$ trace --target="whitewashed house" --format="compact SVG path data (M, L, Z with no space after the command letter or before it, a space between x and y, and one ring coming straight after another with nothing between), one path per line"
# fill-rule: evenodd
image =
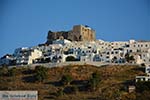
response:
M14 61L13 63L14 59L13 55L8 54L4 55L4 56L0 58L0 65L10 65L14 63Z
M132 52L142 52L147 51L150 47L150 42L148 41L137 41L133 40L131 41L130 39L130 43L129 46L131 51L132 49Z
M28 64L32 64L33 63L35 59L42 57L42 52L40 50L28 48L19 48L15 50L14 54L16 59L16 63L17 65Z
M88 54L80 56L80 61L83 62L93 61L94 55L96 54L92 53L88 53Z
M102 52L101 57L103 62L111 62L109 63L113 62L118 63L122 63L123 57L124 59L124 54L123 50L117 49L110 49L112 50L107 50L104 52Z

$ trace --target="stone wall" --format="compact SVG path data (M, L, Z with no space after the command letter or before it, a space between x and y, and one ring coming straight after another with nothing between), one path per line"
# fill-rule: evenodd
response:
M70 31L64 31L54 32L50 31L48 32L47 41L46 43L48 44L52 44L52 41L59 39L60 37L64 37L62 38L72 41L95 41L95 31L88 27L81 25L77 25L72 27L74 28Z

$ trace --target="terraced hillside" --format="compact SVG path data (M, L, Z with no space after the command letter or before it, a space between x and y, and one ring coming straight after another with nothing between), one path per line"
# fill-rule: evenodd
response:
M150 96L146 95L150 93L150 91L149 90L137 91L130 93L128 93L128 91L127 87L130 85L136 85L134 80L136 75L143 75L144 73L144 68L139 66L129 65L111 65L99 67L97 67L89 65L70 65L68 66L60 67L48 68L50 69L46 68L45 69L46 74L40 74L40 75L36 73L36 69L28 67L24 67L9 69L6 67L0 68L0 90L37 90L38 92L39 100L150 100ZM96 82L92 77L93 73L98 73L94 75L97 77L96 78ZM68 78L63 78L66 74ZM63 82L67 82L67 84L63 84ZM42 75L42 78L38 76Z

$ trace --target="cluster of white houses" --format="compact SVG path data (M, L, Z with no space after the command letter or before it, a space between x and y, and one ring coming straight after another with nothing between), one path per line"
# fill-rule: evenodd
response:
M87 62L89 61L93 62L122 63L126 63L127 61L126 57L127 55L129 56L128 58L132 56L133 57L131 63L142 64L142 63L147 64L149 64L150 62L150 42L148 41L134 41L136 40L123 41L109 42L101 40L91 41L90 42L88 41L72 42L68 40L64 39L60 39L53 41L53 44L48 44L50 45L44 44L32 47L27 47L17 48L12 55L8 54L0 58L0 65L6 64L7 65L17 65L39 63L50 63L48 62L56 63L69 61L66 59L70 57L70 60L79 61L83 61Z

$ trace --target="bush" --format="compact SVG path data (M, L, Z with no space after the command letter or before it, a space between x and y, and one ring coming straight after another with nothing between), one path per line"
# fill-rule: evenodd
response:
M75 84L72 88L74 93L76 94L79 90L77 86Z
M59 90L57 92L57 96L63 96L64 94L63 88L59 88Z
M101 80L100 75L98 72L94 72L92 75L92 76L89 81L89 87L90 89L95 91L98 87L99 84Z
M2 76L7 75L8 71L8 67L6 66L2 66L0 69L0 76Z
M35 77L37 81L42 82L46 79L48 75L47 74L47 68L46 68L42 66L36 66L35 71Z
M17 74L17 70L16 67L14 67L8 70L8 75L11 76L15 76Z
M136 83L136 88L137 92L141 92L146 91L144 90L150 91L150 81L140 81Z
M61 83L64 85L69 85L72 80L72 77L69 75L63 75L61 79Z
M128 54L127 52L125 55L125 58L127 62L131 62L135 60L134 57L135 56L130 56L129 52Z

